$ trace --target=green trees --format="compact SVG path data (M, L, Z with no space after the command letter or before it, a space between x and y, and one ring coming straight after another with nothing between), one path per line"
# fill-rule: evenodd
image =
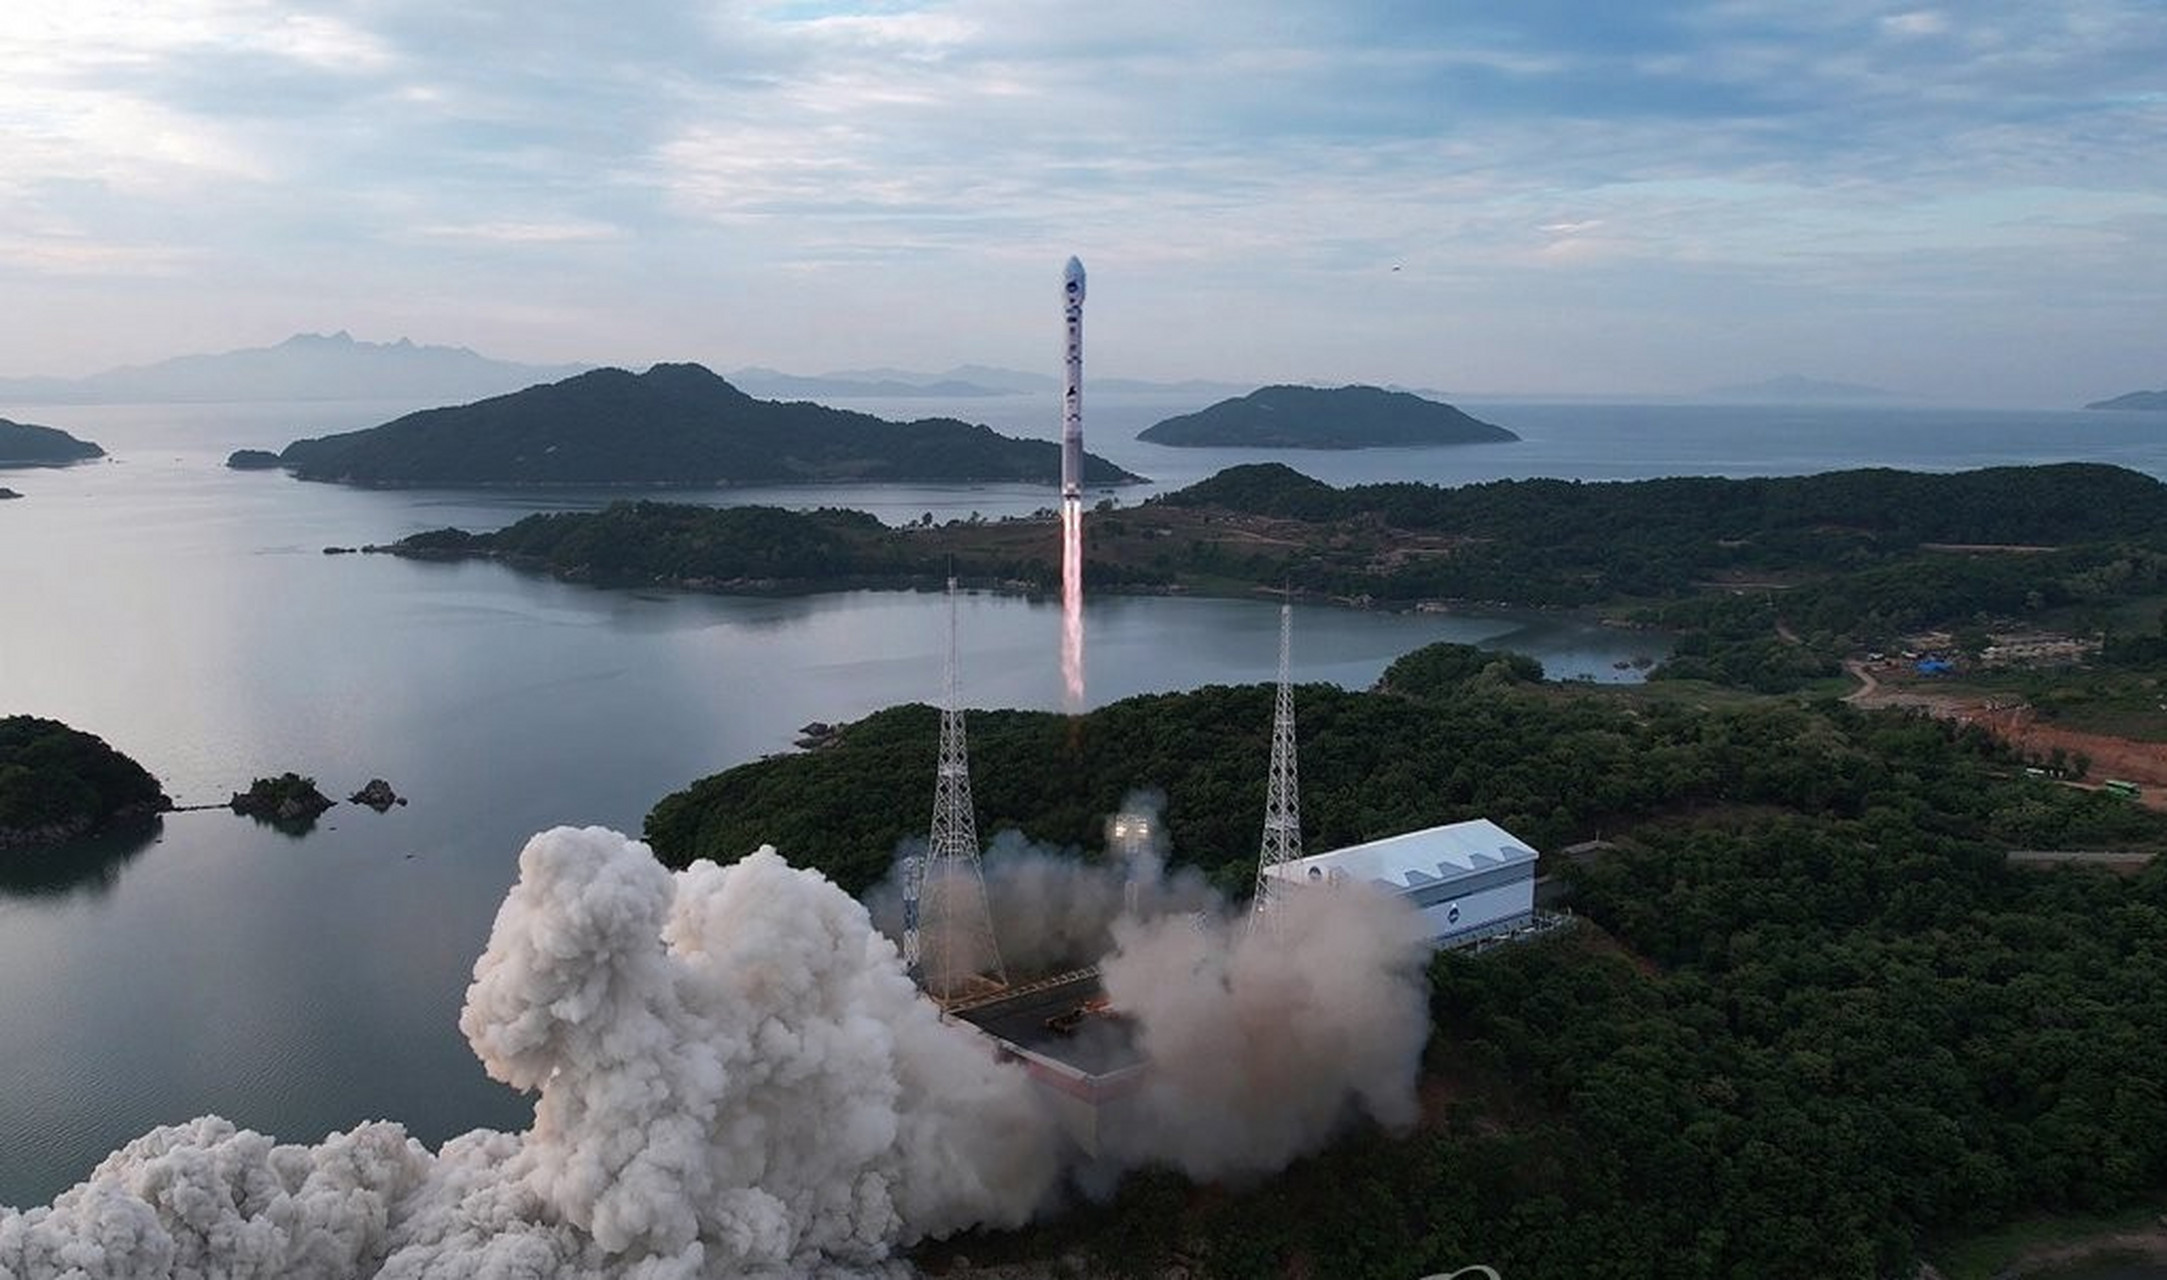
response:
M0 717L0 846L64 839L129 816L153 814L172 805L150 773L97 737L52 720L26 716Z

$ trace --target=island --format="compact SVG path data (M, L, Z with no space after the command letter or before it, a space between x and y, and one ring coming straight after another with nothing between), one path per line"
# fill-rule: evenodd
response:
M239 449L230 454L225 464L229 469L242 470L275 470L281 466L280 454L271 451L256 449Z
M321 793L314 779L289 771L277 777L261 777L254 779L248 791L233 793L227 805L234 811L291 833L306 832L321 814L336 803Z
M1006 437L985 426L940 417L900 423L816 404L759 400L697 364L657 364L641 375L611 367L465 405L421 411L368 429L293 442L279 454L280 464L300 479L379 487L565 485L674 487L845 482L1057 483L1060 468L1057 442ZM1136 483L1143 479L1095 455L1086 455L1084 480L1097 486Z
M58 843L171 810L172 803L152 774L96 736L56 721L23 714L0 718L0 849Z
M2112 410L2167 411L2167 390L2135 391L2108 399L2088 403L2084 407L2088 410Z
M0 500L18 499L24 496L20 493L8 488L0 487Z
M103 457L106 453L100 446L77 438L57 428L0 419L0 467L58 467Z
M1507 429L1479 421L1451 405L1403 392L1368 386L1345 386L1334 389L1274 384L1192 413L1164 419L1140 433L1138 439L1169 446L1323 449L1420 446L1517 441L1519 437Z

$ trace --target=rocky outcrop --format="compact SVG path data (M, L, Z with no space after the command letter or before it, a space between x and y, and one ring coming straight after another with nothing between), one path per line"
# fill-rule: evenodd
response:
M318 791L314 779L287 772L278 778L256 778L248 791L233 793L228 806L234 811L283 828L305 830L326 810L336 803Z
M240 449L230 454L225 464L229 469L244 470L263 470L276 469L281 466L279 455L274 452L257 449Z
M380 813L395 805L404 805L408 802L404 797L398 796L386 780L374 777L362 788L348 797L351 803L368 806Z

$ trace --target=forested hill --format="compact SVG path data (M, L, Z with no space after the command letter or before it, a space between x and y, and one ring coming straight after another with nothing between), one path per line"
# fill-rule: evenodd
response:
M421 411L366 430L293 442L280 455L280 463L302 479L382 486L561 484L685 486L830 482L1058 482L1059 450L1055 441L1004 437L988 427L942 418L899 423L809 403L757 400L698 364L658 364L642 375L608 368L466 405ZM1114 485L1140 479L1095 455L1086 455L1085 481Z
M1406 481L1335 489L1277 462L1233 467L1157 500L1178 507L1214 507L1247 514L1320 522L1369 517L1400 529L1557 544L1592 536L1648 543L1810 537L1867 538L1892 547L1923 543L2055 545L2147 534L2167 524L2167 486L2138 472L2102 464L2076 463L1938 473L1867 469L1793 477L1727 478L1691 477L1629 481L1505 480L1448 488Z
M1420 1125L1395 1134L1356 1127L1328 1151L1255 1183L1192 1189L1172 1173L1132 1176L1110 1202L1012 1236L972 1237L973 1260L1043 1266L1076 1252L1107 1274L1382 1276L1444 1275L1476 1258L1512 1276L1657 1277L1908 1276L1945 1241L2040 1212L2109 1212L2146 1203L2167 1176L2167 864L2130 877L2011 869L2009 847L2160 848L2162 815L2029 776L1981 730L1829 703L1716 708L1530 683L1527 664L1442 646L1394 663L1382 692L1298 689L1305 846L1317 850L1441 821L1486 815L1546 852L1600 832L1614 847L1586 862L1547 856L1545 868L1575 883L1582 924L1561 939L1436 960ZM1013 827L1046 844L1098 848L1105 816L1138 784L1163 788L1172 858L1237 891L1254 877L1273 691L1253 686L1131 698L1085 714L972 712L972 773L981 832ZM662 801L648 818L647 838L666 863L736 858L763 841L857 889L886 873L898 838L923 835L936 769L937 713L923 706L891 709L844 728L834 747L733 768Z
M145 816L171 808L171 802L148 771L97 737L52 720L20 715L0 717L0 849L61 841L128 817Z
M1408 393L1369 386L1347 386L1334 389L1274 384L1240 397L1221 401L1197 412L1165 419L1142 431L1137 438L1164 445L1334 449L1451 444L1519 440L1513 432L1475 419L1456 407Z
M104 456L104 451L99 445L78 439L60 429L0 419L0 466L60 466Z

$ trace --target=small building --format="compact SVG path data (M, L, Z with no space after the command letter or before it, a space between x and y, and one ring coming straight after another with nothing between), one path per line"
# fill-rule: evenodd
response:
M1428 923L1432 939L1438 946L1462 946L1529 927L1534 921L1535 850L1493 822L1479 818L1411 832L1302 858L1270 870L1276 877L1302 886L1366 882L1401 897L1420 911Z

